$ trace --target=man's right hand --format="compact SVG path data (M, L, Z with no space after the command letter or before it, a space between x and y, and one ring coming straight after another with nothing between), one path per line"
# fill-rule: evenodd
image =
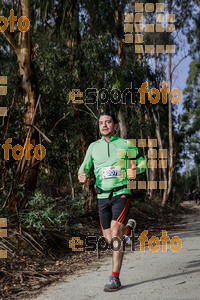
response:
M85 172L85 167L84 167L82 172L79 174L78 178L80 183L85 183L87 179L87 176Z

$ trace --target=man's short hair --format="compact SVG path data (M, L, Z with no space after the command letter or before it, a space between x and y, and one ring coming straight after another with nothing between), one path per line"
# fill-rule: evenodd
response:
M99 120L101 116L107 115L111 117L112 117L112 119L114 123L114 124L118 124L118 121L116 117L113 113L107 112L106 111L101 113L100 113L98 117L98 121Z

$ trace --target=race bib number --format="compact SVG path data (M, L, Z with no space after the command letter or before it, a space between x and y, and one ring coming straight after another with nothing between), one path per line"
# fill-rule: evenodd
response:
M121 168L113 166L109 167L106 167L102 168L103 174L103 178L110 178L117 177L121 177Z

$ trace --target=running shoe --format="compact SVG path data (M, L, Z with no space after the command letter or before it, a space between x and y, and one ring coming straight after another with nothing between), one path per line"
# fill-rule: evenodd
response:
M119 278L114 275L110 275L112 276L109 276L109 280L108 285L107 283L104 287L104 291L107 292L113 292L118 290L122 287Z
M133 232L136 226L136 221L133 219L129 219L126 226L129 226L131 231L130 230L130 234L129 235L125 234L124 237L124 241L125 239L126 244L131 244L131 240L130 235L132 230Z
M134 230L136 226L136 221L133 219L129 219L126 225L127 226L129 226L131 230Z

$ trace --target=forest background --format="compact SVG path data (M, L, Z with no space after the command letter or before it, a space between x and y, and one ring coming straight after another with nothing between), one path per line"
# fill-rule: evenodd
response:
M15 31L11 32L9 26L6 31L0 33L0 76L7 76L7 95L0 97L0 106L8 109L7 116L0 117L0 129L1 147L8 138L12 138L12 146L19 144L24 146L27 137L33 146L41 144L46 148L46 155L42 161L37 160L32 151L30 160L25 159L15 160L10 154L10 160L5 160L2 147L0 153L0 216L8 219L8 223L13 221L20 233L24 228L41 236L51 229L67 232L81 227L81 217L91 215L97 215L97 201L93 186L95 179L91 169L86 185L82 186L77 179L77 172L90 143L100 138L98 127L98 113L106 109L114 111L120 122L118 136L128 139L157 139L157 149L167 149L167 168L147 168L145 173L138 176L138 180L149 181L167 181L167 189L137 189L132 191L134 200L138 206L153 204L163 207L176 206L184 199L184 192L189 189L193 191L199 184L199 175L200 155L199 151L200 105L199 87L200 71L199 53L200 49L200 4L198 0L185 1L137 1L141 3L165 3L165 13L175 14L175 32L152 33L144 32L144 43L152 45L160 44L167 45L175 44L176 54L164 53L135 53L133 44L124 43L124 13L134 13L135 1L105 0L93 1L89 0L35 1L26 0L12 1L1 1L0 8L1 16L8 17L12 8L18 19L23 15L30 19L30 29L22 33L15 24ZM128 97L125 104L104 103L105 93L98 94L98 104L74 104L68 97L73 88L84 92L87 88L106 89L110 91L117 88L121 91L130 88L132 81L138 89L146 80L150 88L161 89L162 81L166 81L168 89L172 90L174 77L177 68L189 55L191 60L186 86L182 93L182 114L178 110L178 105L168 101L165 106L161 101L155 105L146 100L146 105L141 105L138 93L134 105ZM145 23L155 23L155 12L145 14ZM140 147L140 152L148 160L148 147Z

